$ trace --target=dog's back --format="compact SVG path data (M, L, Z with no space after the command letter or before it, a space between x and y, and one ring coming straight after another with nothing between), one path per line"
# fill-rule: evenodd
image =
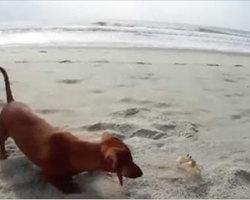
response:
M47 139L48 133L50 133L55 129L51 125L41 118L32 112L29 107L22 103L13 101L4 106L0 114L0 122L1 132L9 137L13 138L16 144L23 153L32 161L37 164L39 159L43 153L44 147L41 147L41 145L45 145L40 141Z

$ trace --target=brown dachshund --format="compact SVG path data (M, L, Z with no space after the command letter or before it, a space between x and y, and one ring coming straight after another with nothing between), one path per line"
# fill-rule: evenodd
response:
M11 90L8 76L5 70L1 66L0 69L4 77L7 99L7 105L4 106L0 114L0 159L6 159L7 155L5 149L5 142L8 137L13 138L16 144L23 153L36 165L41 168L43 173L50 183L56 186L60 185L60 182L82 172L92 172L97 171L116 172L121 185L123 184L123 176L130 178L134 178L141 177L143 173L139 167L133 162L133 159L129 149L121 140L108 133L104 133L100 142L96 143L81 140L70 133L54 127L31 111L28 106L22 103L14 101Z

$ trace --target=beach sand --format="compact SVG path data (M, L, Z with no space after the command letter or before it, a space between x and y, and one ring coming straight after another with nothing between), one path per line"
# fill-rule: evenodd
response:
M103 130L108 130L124 140L131 149L135 161L142 169L144 173L143 177L136 179L125 179L124 187L120 187L117 177L99 173L93 175L83 174L76 176L74 180L81 188L81 192L77 194L64 194L43 180L38 169L27 160L18 150L10 138L7 143L7 149L10 154L9 160L0 161L0 198L250 198L250 103L250 55L216 53L212 52L165 50L157 49L131 49L62 47L13 47L0 49L0 65L6 69L10 77L12 89L15 99L29 105L37 114L43 117L49 122L56 126L64 127L81 138L98 141ZM175 170L173 166L178 157L187 153L193 156L203 168L200 179L189 180L181 173ZM1 107L6 103L6 98L3 78L0 78L0 101Z

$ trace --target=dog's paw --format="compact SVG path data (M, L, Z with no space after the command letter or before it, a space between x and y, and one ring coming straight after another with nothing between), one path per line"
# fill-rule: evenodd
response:
M5 160L9 157L8 156L7 154L0 154L0 160Z

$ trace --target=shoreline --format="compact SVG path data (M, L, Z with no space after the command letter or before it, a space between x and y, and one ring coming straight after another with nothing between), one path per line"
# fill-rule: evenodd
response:
M198 53L217 54L227 55L246 56L250 56L250 52L236 52L228 51L212 50L200 49L180 48L175 48L155 47L125 47L99 46L73 46L62 45L58 46L48 45L24 45L22 46L18 45L20 46L0 46L0 51L6 49L44 49L61 49L59 48L68 49L105 49L110 50L108 49L115 50L128 50L147 51L152 51L171 52L191 52Z

